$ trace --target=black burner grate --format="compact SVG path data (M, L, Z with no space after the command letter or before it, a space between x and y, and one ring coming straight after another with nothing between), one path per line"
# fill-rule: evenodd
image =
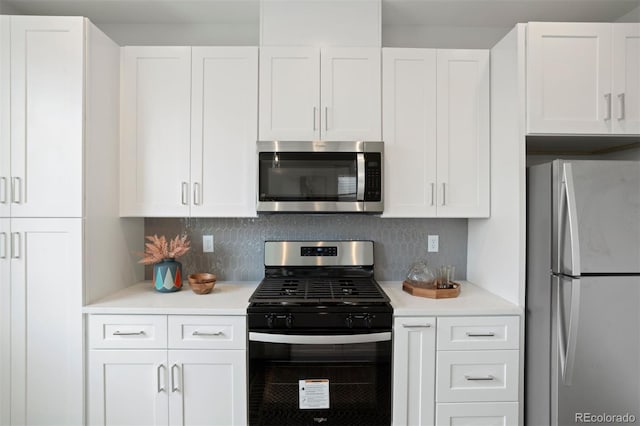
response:
M366 278L324 278L320 279L314 278L270 278L264 279L251 298L251 302L278 302L317 303L336 302L349 303L382 302L387 301L386 297L372 279Z

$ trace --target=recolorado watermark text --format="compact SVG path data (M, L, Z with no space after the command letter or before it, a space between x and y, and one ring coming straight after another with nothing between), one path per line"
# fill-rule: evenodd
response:
M575 413L575 423L613 424L636 423L636 416L630 413L620 414L596 413L591 413L586 412L582 413Z

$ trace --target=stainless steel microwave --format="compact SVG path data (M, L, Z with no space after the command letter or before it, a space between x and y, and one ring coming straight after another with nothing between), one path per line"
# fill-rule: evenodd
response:
M258 213L295 212L339 213L383 213L384 151L384 142L367 142L363 141L347 142L312 141L297 142L281 141L259 141L257 145L258 161L257 208Z

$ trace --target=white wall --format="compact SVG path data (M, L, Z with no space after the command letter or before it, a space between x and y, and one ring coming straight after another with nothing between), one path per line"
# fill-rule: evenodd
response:
M469 219L468 228L467 279L513 303L524 306L526 224L525 211L526 193L525 170L525 99L524 76L525 60L524 56L525 24L516 27L491 50L491 189L491 217L487 219Z
M356 47L381 47L381 42L380 28L381 24L381 0L343 0L339 1L313 0L302 1L298 0L274 0L261 3L260 32L260 45L267 46L333 46Z
M488 49L492 47L510 31L513 27L468 27L455 26L395 25L384 25L382 29L382 46L387 47L439 48Z
M617 22L640 22L640 3L636 8L618 19Z
M131 45L194 46L192 45L217 46L254 46L259 44L259 30L257 24L224 24L218 23L212 24L116 24L101 23L97 26L120 46Z

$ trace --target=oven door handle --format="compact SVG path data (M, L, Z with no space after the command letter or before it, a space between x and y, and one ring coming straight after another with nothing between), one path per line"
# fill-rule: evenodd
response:
M338 335L308 335L286 334L273 334L269 333L249 332L249 340L258 342L273 343L296 344L309 344L313 345L332 344L346 344L367 343L387 341L391 341L391 332L370 333L366 334Z

